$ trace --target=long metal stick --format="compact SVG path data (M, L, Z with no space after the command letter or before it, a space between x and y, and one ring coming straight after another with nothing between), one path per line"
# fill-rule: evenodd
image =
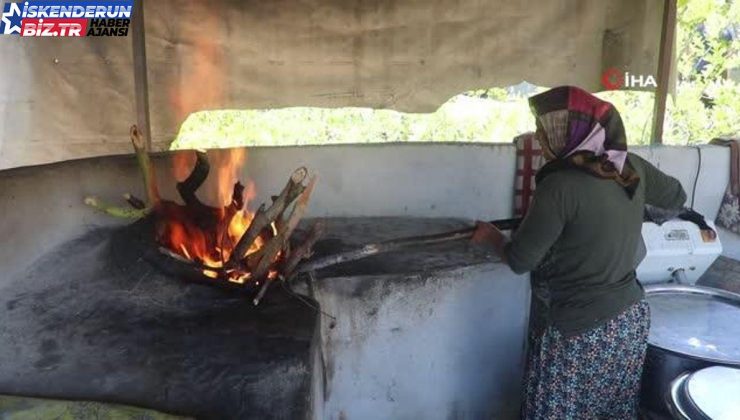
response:
M472 238L476 228L474 227L464 229L436 234L402 238L371 244L365 245L357 249L330 255L302 264L296 269L295 274L319 270L326 267L347 262L365 258L382 253L388 252L425 245L430 245ZM489 222L501 230L511 230L517 228L522 219L516 219L506 219L493 221Z

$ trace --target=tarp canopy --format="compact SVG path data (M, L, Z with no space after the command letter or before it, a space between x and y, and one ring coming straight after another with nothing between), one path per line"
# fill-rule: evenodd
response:
M400 1L378 0L219 0L215 1L159 0L144 4L152 143L155 150L166 149L189 112L207 109L245 109L302 106L340 107L361 106L429 113L453 96L466 90L511 85L524 80L543 86L574 84L590 90L601 90L600 77L605 69L614 67L634 73L656 75L663 6L663 0L410 0ZM28 38L6 35L0 37L0 168L37 164L90 156L129 152L128 127L136 121L131 36L123 38Z

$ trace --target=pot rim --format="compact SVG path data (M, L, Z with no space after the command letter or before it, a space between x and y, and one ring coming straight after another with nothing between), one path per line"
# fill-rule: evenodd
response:
M709 295L712 296L721 297L732 301L740 305L740 294L716 288L694 285L670 284L651 284L642 286L646 295L652 295L664 293L681 292L691 294Z
M728 300L735 304L740 308L740 294L720 289L702 286L692 285L670 284L652 284L643 286L646 296L651 295L674 293L679 293L701 295L706 295ZM732 367L740 367L740 360L726 360L694 355L681 352L667 348L653 342L648 337L648 345L666 352L675 356L708 363L713 364Z

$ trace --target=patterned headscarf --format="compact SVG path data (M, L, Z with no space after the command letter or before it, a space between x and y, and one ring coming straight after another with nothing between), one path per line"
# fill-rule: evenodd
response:
M602 100L579 88L570 86L560 86L531 97L529 101L531 109L546 134L547 146L556 158L539 170L537 179L539 181L553 171L566 167L575 167L601 178L611 179L623 186L631 199L639 182L639 177L627 163L627 145L624 127L620 115L611 103Z

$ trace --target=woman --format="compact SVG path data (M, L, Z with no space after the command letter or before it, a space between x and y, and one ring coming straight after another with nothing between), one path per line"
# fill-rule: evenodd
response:
M664 208L680 208L687 197L678 181L666 175L638 156L628 153L624 128L618 112L612 105L578 88L562 86L531 97L530 104L537 123L536 135L548 163L537 173L534 198L526 216L510 241L492 225L479 221L474 241L492 244L504 261L517 273L531 272L532 298L529 350L525 380L523 415L525 419L636 418L639 387L649 328L649 309L635 273L645 203Z

